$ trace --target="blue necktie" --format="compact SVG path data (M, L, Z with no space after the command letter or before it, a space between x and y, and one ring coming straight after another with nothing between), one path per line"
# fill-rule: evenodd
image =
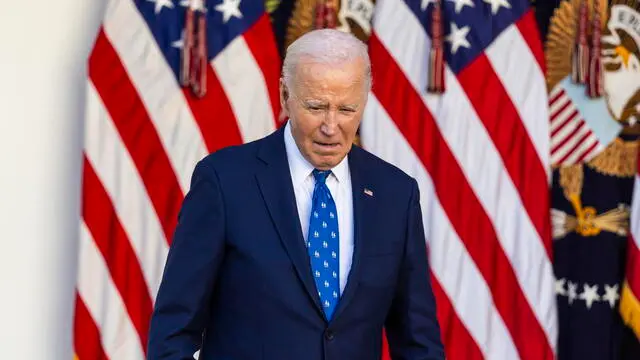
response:
M315 185L313 194L307 246L310 258L311 268L322 306L325 312L327 319L331 319L340 297L339 276L339 244L337 212L335 203L325 182L331 171L321 171L316 169L312 172L315 179Z

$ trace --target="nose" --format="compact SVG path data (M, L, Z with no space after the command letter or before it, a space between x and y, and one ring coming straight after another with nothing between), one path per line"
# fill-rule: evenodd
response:
M321 132L326 136L332 136L336 134L338 125L337 121L336 110L332 109L326 112L325 118L320 128Z

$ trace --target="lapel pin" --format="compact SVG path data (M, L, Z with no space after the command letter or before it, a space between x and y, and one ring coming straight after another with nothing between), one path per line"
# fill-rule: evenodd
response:
M369 189L368 188L364 188L364 193L369 196L372 197L373 197L373 192Z

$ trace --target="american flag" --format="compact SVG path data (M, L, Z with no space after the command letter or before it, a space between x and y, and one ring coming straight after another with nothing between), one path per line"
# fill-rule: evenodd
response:
M186 9L193 4L188 0L109 0L104 19L89 60L89 78L86 96L86 108L82 211L77 289L74 326L74 346L77 359L144 359L150 316L178 213L195 164L207 154L225 146L255 140L275 130L279 111L278 88L280 61L268 16L264 10L262 1L236 0L205 0L206 9L208 65L206 69L206 95L199 99L187 88L179 86Z
M419 181L432 277L445 349L449 359L550 359L554 357L558 329L552 264L549 204L550 160L548 99L544 75L544 54L533 12L527 0L441 0L445 49L445 91L443 95L427 93L428 84L432 10L440 0L379 0L376 4L372 36L369 43L374 78L372 91L361 128L363 146L415 177Z

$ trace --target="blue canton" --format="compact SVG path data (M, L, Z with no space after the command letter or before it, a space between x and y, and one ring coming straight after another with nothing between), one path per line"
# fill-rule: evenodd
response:
M241 36L265 14L264 2L255 0L209 0L202 3L206 4L207 32L207 47L209 60L211 61L239 36ZM142 15L163 54L177 79L179 78L183 37L182 33L185 23L187 7L191 4L191 0L135 0L135 5ZM225 10L230 14L225 17Z
M516 22L531 8L529 0L441 0L443 10L445 58L447 63L453 72L457 75L484 52L503 31ZM403 0L415 15L427 34L431 35L430 21L435 0ZM452 47L454 39L465 40L465 44L454 51Z
M326 179L332 172L314 170L313 175L316 181L313 194L307 246L310 258L311 268L320 300L326 315L327 319L331 319L340 297L339 276L339 244L337 212L335 203L326 184Z

